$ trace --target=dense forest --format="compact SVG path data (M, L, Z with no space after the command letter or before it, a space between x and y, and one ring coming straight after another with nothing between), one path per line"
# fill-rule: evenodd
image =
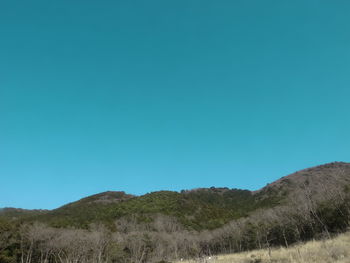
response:
M123 192L107 192L87 197L54 210L26 210L11 208L0 209L0 263L105 263L168 262L183 258L198 258L221 253L231 253L259 248L270 248L274 246L289 246L294 243L315 238L326 238L349 229L350 217L350 164L335 162L303 170L282 178L257 191L222 188L203 188L178 192L164 191L150 193L142 196L129 195Z

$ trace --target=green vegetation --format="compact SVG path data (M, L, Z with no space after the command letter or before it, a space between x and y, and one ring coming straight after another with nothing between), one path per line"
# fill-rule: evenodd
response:
M113 192L104 193L83 199L46 213L38 214L26 215L26 220L39 221L44 222L56 227L67 227L72 226L86 229L92 222L103 222L111 226L116 219L129 216L136 216L140 222L146 222L152 220L153 214L161 214L177 218L187 229L201 230L206 229L214 229L219 227L234 219L248 216L250 212L260 208L272 207L278 204L282 199L270 192L268 198L258 195L253 195L251 191L225 188L210 188L180 192L162 191L150 193L139 197L128 196L116 202L112 202L100 201L99 197L107 201L106 195L110 196Z

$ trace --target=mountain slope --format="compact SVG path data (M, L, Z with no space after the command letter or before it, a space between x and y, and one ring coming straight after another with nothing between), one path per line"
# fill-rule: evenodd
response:
M111 223L118 218L134 216L141 222L146 222L150 220L157 214L161 214L177 218L182 224L188 228L198 229L210 229L218 227L233 219L246 215L250 211L254 209L257 205L251 192L243 190L228 189L223 192L214 188L179 193L170 191L160 191L151 193L138 197L130 197L118 202L85 202L93 197L86 198L51 211L44 215L34 216L33 219L48 222L55 226L72 226L87 227L91 222L101 221ZM101 192L100 197L105 195ZM242 199L242 203L238 202Z
M17 219L21 218L21 219L30 217L37 216L45 214L49 212L49 210L37 209L32 210L17 208L6 207L4 208L0 208L0 217L8 219Z

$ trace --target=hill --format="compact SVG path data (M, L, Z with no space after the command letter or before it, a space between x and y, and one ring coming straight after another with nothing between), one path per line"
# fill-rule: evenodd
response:
M350 163L334 162L302 170L281 178L256 191L224 188L200 188L178 192L168 191L158 191L139 196L134 196L121 191L117 192L109 191L86 197L53 210L25 210L9 208L0 210L0 227L3 233L10 233L3 238L8 243L11 235L16 243L1 249L12 255L8 258L17 258L16 248L23 248L23 244L17 243L17 238L21 237L22 242L28 242L27 252L20 252L37 258L49 245L51 258L61 251L75 258L81 251L81 246L66 246L71 242L92 249L85 252L86 261L77 262L98 262L90 260L95 256L94 248L102 242L107 245L99 253L110 260L114 257L115 261L100 261L104 262L154 262L222 253L228 253L277 246L288 246L297 242L326 237L345 231L350 225ZM36 243L38 250L33 251ZM0 262L12 262L4 260Z
M4 208L0 208L0 217L4 218L11 219L15 220L21 218L21 219L30 217L42 215L50 211L48 210L37 209L31 210L18 208L14 208L6 207Z
M91 196L50 211L44 214L33 213L31 217L26 215L26 220L31 220L45 222L57 227L63 227L72 226L86 228L93 222L103 222L107 224L112 224L117 219L125 217L136 217L139 222L149 222L155 215L160 214L177 218L186 228L199 230L204 229L212 229L223 225L233 219L248 215L249 212L259 207L272 205L262 199L258 201L256 197L249 191L245 190L231 189L222 189L212 188L210 189L202 189L178 192L166 191L160 191L151 193L137 197L123 193L120 197L114 197L111 193L120 193L122 192L106 192ZM19 218L23 218L24 214L18 214Z
M257 191L223 188L202 188L191 190L184 190L180 192L164 191L153 192L142 196L135 196L121 192L105 192L90 196L50 211L32 210L8 209L0 215L4 215L32 220L38 220L59 227L73 226L86 228L90 223L97 222L113 223L117 218L136 216L140 222L147 222L156 214L162 214L175 217L187 228L197 230L218 228L232 220L248 216L258 209L265 209L292 203L303 197L308 198L304 189L308 190L307 194L315 198L325 199L325 194L329 200L334 196L350 189L350 163L336 162L302 170L282 178Z

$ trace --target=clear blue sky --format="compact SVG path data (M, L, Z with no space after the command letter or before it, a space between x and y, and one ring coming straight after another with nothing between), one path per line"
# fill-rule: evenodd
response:
M278 178L300 169L332 161L350 161L350 1L298 0L289 1L253 0L218 1L200 0L98 1L84 0L34 1L2 0L0 7L0 207L9 206L27 208L54 208L87 195L109 190L123 190L134 195L159 190L179 190L199 187L224 186L235 188L257 189Z

